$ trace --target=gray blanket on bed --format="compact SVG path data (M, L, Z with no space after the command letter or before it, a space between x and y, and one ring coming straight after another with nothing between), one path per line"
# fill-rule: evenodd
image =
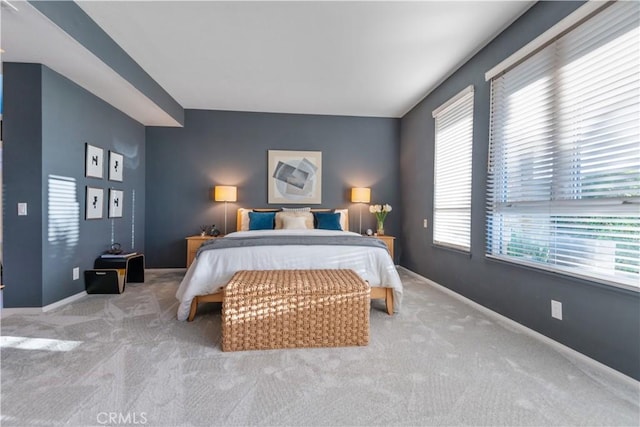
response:
M286 235L282 236L268 236L246 237L220 238L207 241L200 247L196 255L197 257L204 251L208 250L262 246L302 245L303 246L315 245L336 246L360 246L381 248L387 250L386 244L379 239L367 237L350 235L344 236L305 236Z

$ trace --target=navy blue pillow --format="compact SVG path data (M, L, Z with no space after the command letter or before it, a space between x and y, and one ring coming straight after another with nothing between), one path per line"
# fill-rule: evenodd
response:
M249 230L255 230L274 229L275 223L275 212L249 212Z
M340 213L320 212L314 213L316 221L316 228L319 229L333 230L337 230L341 231L342 229L340 225Z

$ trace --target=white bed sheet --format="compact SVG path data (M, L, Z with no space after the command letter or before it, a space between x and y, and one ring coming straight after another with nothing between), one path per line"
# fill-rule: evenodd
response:
M314 269L352 269L372 287L391 287L394 291L394 310L398 311L401 305L403 289L400 279L392 259L387 251L381 248L361 246L290 245L286 246L262 246L208 250L201 253L193 262L182 281L176 294L177 298L180 302L177 315L178 320L187 320L191 303L195 296L214 293L227 283L236 271L243 270ZM270 230L242 231L228 234L225 238L230 238L287 234L292 235L343 235L347 233L358 236L356 232L317 230Z

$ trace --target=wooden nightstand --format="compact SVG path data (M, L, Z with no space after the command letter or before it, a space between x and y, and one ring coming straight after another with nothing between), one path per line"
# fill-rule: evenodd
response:
M394 242L396 238L394 236L384 235L382 236L371 236L373 237L383 241L387 246L392 259L395 264L394 247Z
M223 236L208 236L210 235L202 236L198 235L196 236L192 236L186 237L187 242L186 265L188 269L195 258L198 250L203 243L209 240L217 238Z

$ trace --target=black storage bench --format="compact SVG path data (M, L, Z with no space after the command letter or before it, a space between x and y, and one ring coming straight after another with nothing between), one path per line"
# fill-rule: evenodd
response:
M129 255L102 257L98 257L94 262L94 270L85 270L85 288L87 293L92 294L103 293L107 294L120 293L124 291L127 282L141 283L144 282L144 254L137 254Z
M125 286L124 274L122 274L120 270L114 269L100 269L102 270L93 269L84 271L85 279L85 289L88 294L119 294L124 292Z

